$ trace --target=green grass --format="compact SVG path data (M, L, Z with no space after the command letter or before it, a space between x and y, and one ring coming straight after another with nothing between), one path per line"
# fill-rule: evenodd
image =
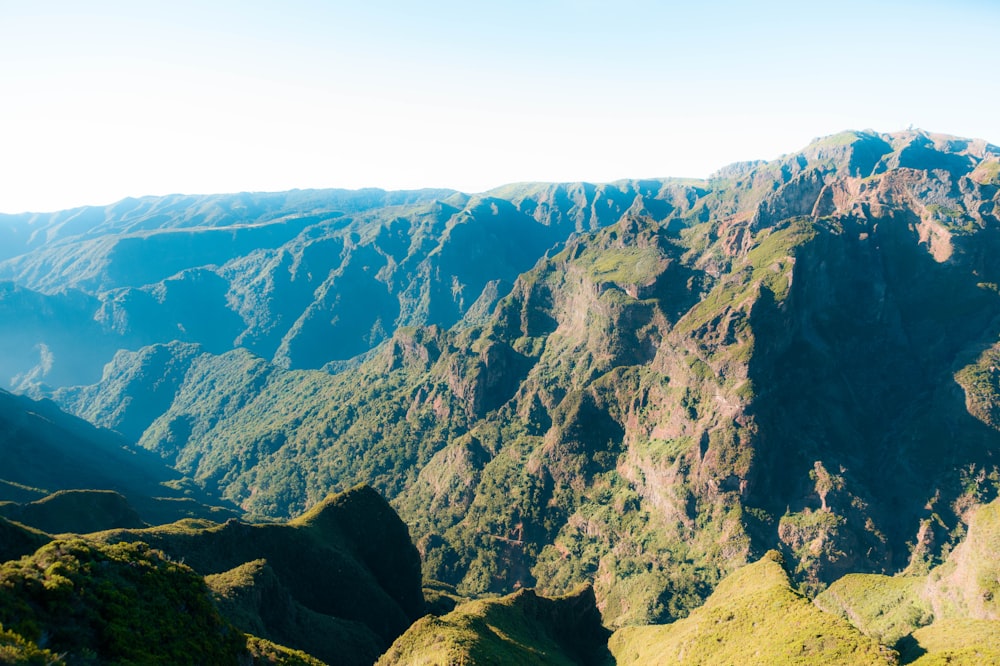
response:
M249 524L234 520L219 524L194 519L140 530L115 530L95 534L90 537L107 543L146 542L210 579L213 590L228 618L240 629L306 651L328 661L336 656L344 664L369 663L423 613L419 554L410 542L408 530L388 504L371 488L359 487L326 499L295 521L285 524Z
M787 297L791 284L794 257L799 248L813 240L818 232L809 219L792 219L780 228L763 232L755 246L731 268L728 275L718 282L715 287L687 312L677 325L683 331L696 331L710 324L723 316L727 310L747 309L757 297L758 285L770 290L779 301Z
M983 185L1000 185L1000 161L994 160L989 160L981 163L975 170L972 175L973 179Z
M0 621L7 629L30 641L67 655L72 663L112 663L235 664L246 640L220 617L210 598L203 579L187 567L142 544L102 545L73 540L48 543L30 556L0 565Z
M419 557L402 522L387 503L371 488L360 487L329 497L289 524L246 524L233 519L221 524L203 519L189 519L150 528L111 530L89 534L87 540L55 541L42 546L32 556L0 565L0 623L30 643L48 636L52 642L38 644L75 655L69 663L109 662L153 663L167 655L169 663L192 663L188 656L203 663L236 663L196 644L208 640L219 649L249 650L256 663L315 664L315 659L348 665L370 664L424 611ZM48 536L0 519L0 544L15 555ZM244 648L244 634L258 635ZM187 656L178 652L193 645Z
M741 568L723 580L701 608L695 610L687 617L668 625L622 628L611 637L609 647L619 666L652 664L703 665L730 664L771 666L782 664L895 664L895 653L862 634L838 617L822 612L792 587L776 553L772 552L759 561Z
M652 282L664 270L666 263L662 253L652 247L628 247L626 248L588 249L576 261L584 267L590 279L596 283L613 283L621 286L636 285L644 285Z
M887 645L894 645L900 638L931 622L933 616L930 604L920 595L926 583L926 578L921 576L898 576L892 577L874 574L849 574L834 582L815 599L816 606L827 612L841 616L865 634L874 638Z
M994 620L941 620L914 632L911 640L907 640L901 647L902 663L917 666L982 666L990 664L1000 664L1000 621Z
M260 664L267 664L277 666L325 666L325 663L302 651L289 648L255 636L247 636L247 649L255 665Z
M964 664L1000 663L1000 622L990 619L1000 616L995 601L1000 592L1000 500L979 507L971 517L966 537L952 552L947 561L935 567L925 576L887 576L871 574L850 574L835 582L815 599L816 606L849 621L862 632L900 650L904 663L933 664L955 663Z
M517 664L527 666L578 666L582 664L605 664L608 655L605 644L608 632L602 628L592 592L588 588L571 595L551 599L538 596L531 590L522 590L502 598L477 600L464 604L442 617L427 616L415 623L378 661L379 666L398 664L417 666L468 664Z
M807 244L817 236L817 230L809 219L794 219L782 228L773 231L765 236L751 249L746 258L746 262L752 267L752 281L761 283L773 292L776 300L782 300L787 296L790 285L790 277L792 269L792 260L798 248Z
M853 131L844 131L839 133L819 139L811 145L818 148L831 147L838 147L850 145L861 139L861 135L857 132Z
M1000 617L1000 499L979 507L971 518L965 538L952 552L947 561L932 570L928 576L928 593L934 606L936 617L940 619L960 619L969 617L988 618Z

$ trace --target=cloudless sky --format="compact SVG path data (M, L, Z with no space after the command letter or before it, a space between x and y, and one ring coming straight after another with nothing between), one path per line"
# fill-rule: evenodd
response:
M706 0L678 3L647 0L513 0L505 2L368 0L90 1L0 0L0 212L46 211L149 194L265 191L318 187L450 187L473 193L518 180L593 181L665 176L703 177L734 160L769 159L804 147L812 138L847 129L900 130L910 126L1000 143L999 0L793 2L782 0Z

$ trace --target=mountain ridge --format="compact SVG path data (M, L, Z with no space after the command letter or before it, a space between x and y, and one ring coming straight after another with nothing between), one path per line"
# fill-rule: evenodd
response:
M96 385L53 387L63 350L22 385L108 427L124 429L185 473L259 516L290 517L336 489L365 481L385 493L413 530L426 575L472 595L537 585L545 593L564 593L581 581L593 581L599 605L612 626L684 617L722 577L773 548L782 551L796 580L816 591L847 572L891 572L938 563L958 537L967 509L996 495L995 341L1000 330L997 146L915 131L890 134L847 132L817 140L795 155L721 170L706 180L623 181L617 184L530 184L335 217L303 229L291 244L227 259L224 267L192 266L153 284L118 286L91 298L108 348L129 340ZM187 309L193 303L200 319L220 311L223 333L199 331ZM0 264L0 276L26 276L33 258ZM105 262L101 257L64 243L60 254ZM164 376L163 393L144 405L135 402Z

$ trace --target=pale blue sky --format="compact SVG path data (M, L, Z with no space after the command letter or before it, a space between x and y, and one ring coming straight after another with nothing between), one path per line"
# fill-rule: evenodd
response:
M472 192L522 180L611 180L630 177L703 176L734 160L776 157L843 128L895 131L909 126L1000 142L1000 77L997 66L1000 0L811 3L773 0L671 3L642 0L543 0L496 3L436 1L418 3L397 1L61 2L0 0L0 211L49 210L149 194L226 192L319 187L450 187Z

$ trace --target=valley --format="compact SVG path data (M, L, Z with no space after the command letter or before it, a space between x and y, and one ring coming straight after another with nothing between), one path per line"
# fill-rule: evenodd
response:
M221 650L217 663L743 663L974 664L1000 661L998 494L1000 482L1000 148L980 141L912 130L898 133L843 132L773 161L733 164L706 178L511 185L475 195L453 191L309 190L264 194L153 197L49 214L0 215L0 344L0 508L0 656L79 664L148 658L87 615L127 607L138 584L120 564L132 561L190 595L168 603L199 609L201 635L163 620L171 612L150 607L135 635L193 658L210 642ZM80 620L58 635L48 629L69 608Z

